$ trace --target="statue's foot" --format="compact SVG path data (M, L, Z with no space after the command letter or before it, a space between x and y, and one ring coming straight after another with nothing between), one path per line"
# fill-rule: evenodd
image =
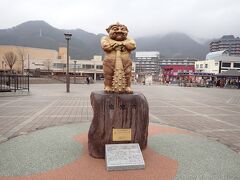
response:
M104 91L107 93L111 93L113 91L111 87L109 86L105 86Z
M130 87L126 87L125 91L130 94L134 93L133 92L131 88Z

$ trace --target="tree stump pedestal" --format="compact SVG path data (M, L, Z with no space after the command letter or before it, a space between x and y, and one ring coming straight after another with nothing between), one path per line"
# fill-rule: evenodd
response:
M103 91L96 91L91 93L90 99L94 114L93 118L88 134L88 147L89 153L92 157L99 158L105 158L105 144L134 143L139 143L141 150L145 149L147 145L148 128L149 120L149 110L148 103L145 97L142 93L136 92L132 94L118 94L114 93L110 94ZM131 136L129 140L113 140L113 130L117 129L126 129L130 131L130 136Z

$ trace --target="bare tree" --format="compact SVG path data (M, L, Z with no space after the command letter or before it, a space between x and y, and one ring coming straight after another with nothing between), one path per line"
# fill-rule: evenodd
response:
M6 63L9 67L12 73L12 71L13 67L17 60L17 55L11 51L9 52L8 52L3 55L3 58Z
M20 58L20 60L22 64L22 75L24 72L24 62L26 58L27 51L23 48L19 48L21 47L17 48L17 53Z
M50 59L46 59L44 62L44 66L47 68L48 74L49 74L52 64L51 60Z

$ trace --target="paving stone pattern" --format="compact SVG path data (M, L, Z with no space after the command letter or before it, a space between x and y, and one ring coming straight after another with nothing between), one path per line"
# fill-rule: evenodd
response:
M190 130L198 133L220 142L228 146L236 152L240 152L240 91L235 89L205 88L197 88L170 86L152 85L153 86L133 85L134 91L140 91L146 96L149 103L150 113L150 121L162 124L168 124L168 125ZM10 138L50 126L62 125L67 123L88 122L92 120L92 109L90 103L90 91L103 90L103 84L79 85L71 84L70 93L66 93L66 88L65 84L36 84L30 86L30 93L5 94L1 93L0 98L0 142L4 142Z

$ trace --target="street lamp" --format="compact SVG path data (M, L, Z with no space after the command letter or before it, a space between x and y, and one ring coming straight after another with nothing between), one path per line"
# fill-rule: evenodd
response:
M64 33L65 37L65 38L67 41L67 65L66 69L67 67L66 78L66 89L67 93L70 92L70 84L69 69L69 41L71 38L72 34L70 33Z
M28 61L28 75L30 72L30 65L29 54L27 55Z
M2 61L2 70L4 70L4 61Z
M74 64L74 84L76 84L76 63L77 61L75 59Z

